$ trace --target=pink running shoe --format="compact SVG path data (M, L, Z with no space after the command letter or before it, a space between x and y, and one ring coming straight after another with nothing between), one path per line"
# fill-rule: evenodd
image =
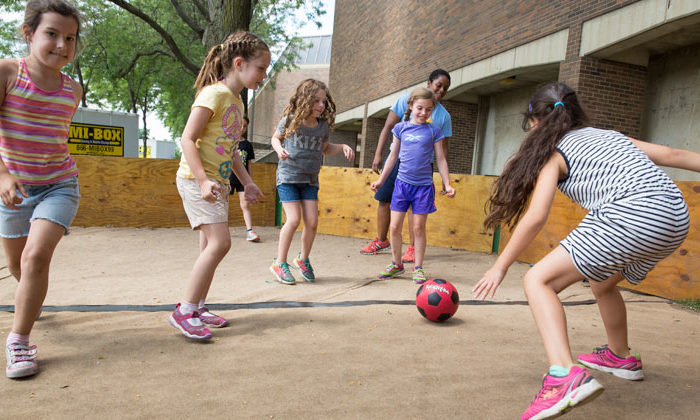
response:
M30 376L38 373L39 369L36 360L36 355L37 353L35 345L29 346L17 343L11 343L6 346L6 357L7 361L6 374L8 378L18 378Z
M180 303L178 303L175 309L169 318L169 323L180 331L184 335L189 338L199 340L204 339L208 339L212 337L210 330L203 326L197 311L183 315L180 311Z
M564 377L557 377L546 374L543 379L543 384L541 389L535 397L530 405L521 417L521 420L526 420L545 419L559 416L563 412L576 405L589 401L598 395L603 391L602 385L595 380L586 370L578 366L572 366L568 375Z
M213 328L221 328L227 326L228 324L227 320L224 318L215 314L211 313L207 307L200 307L197 312L199 313L199 317L201 321L205 326Z
M598 370L610 373L618 377L629 380L642 380L644 377L640 355L637 353L626 358L622 358L613 353L607 345L596 348L593 353L581 354L578 357L578 361L585 366Z
M407 249L401 260L403 264L404 263L415 262L415 249L413 245L408 245Z
M385 241L380 241L376 237L372 242L365 247L361 249L360 253L366 255L376 255L380 251L390 248L390 242L387 238Z

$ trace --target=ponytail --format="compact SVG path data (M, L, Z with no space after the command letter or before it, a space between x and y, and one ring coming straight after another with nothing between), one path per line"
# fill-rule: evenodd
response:
M411 107L416 100L421 99L427 99L432 101L434 107L436 104L434 93L430 90L424 87L420 87L414 89L409 96L407 103L407 108L403 116L403 121L408 121L411 113Z
M256 35L248 31L241 30L230 34L223 43L213 46L209 51L200 70L194 85L197 94L204 87L215 83L226 75L233 66L233 62L236 57L241 57L247 61L256 57L262 52L269 52L269 48L263 40Z
M501 224L512 227L517 223L525 209L541 169L555 152L557 144L568 131L585 126L589 121L574 91L563 83L550 83L537 90L529 102L527 111L523 113L522 129L529 132L518 151L507 163L502 173L494 183L490 197L486 204L487 216L483 224L486 229L494 229ZM535 127L530 129L534 121Z

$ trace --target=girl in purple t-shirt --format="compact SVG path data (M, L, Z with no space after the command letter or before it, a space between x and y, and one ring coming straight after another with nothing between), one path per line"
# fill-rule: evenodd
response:
M413 273L413 281L420 284L426 280L423 265L426 243L426 227L427 215L436 211L433 178L432 159L433 151L444 188L441 193L454 198L455 192L449 181L449 172L444 150L439 143L444 137L441 129L428 121L436 102L433 92L425 88L417 88L411 92L404 120L411 116L410 121L404 121L394 126L392 130L393 138L393 145L379 180L371 184L372 190L376 192L386 180L398 160L400 160L399 170L391 202L390 240L393 260L377 277L382 278L394 277L405 271L401 262L402 242L402 227L405 214L410 207L414 213L415 265Z

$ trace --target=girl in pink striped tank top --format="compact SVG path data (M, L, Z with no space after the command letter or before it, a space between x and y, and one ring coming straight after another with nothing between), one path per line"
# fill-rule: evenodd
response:
M69 227L77 211L80 194L77 179L78 171L66 145L71 121L82 94L82 88L60 70L74 58L80 30L79 11L67 0L31 0L27 2L22 32L29 47L29 54L25 59L0 59L0 214L0 236L10 272L19 282L16 293L14 322L6 342L7 376L11 379L37 374L36 346L29 346L29 336L35 320L39 315L48 287L49 265L56 246Z

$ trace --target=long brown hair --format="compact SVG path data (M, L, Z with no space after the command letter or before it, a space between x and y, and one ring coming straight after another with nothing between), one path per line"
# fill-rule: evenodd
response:
M411 113L411 107L416 100L421 99L427 99L432 101L434 107L436 104L434 93L429 89L422 87L418 87L413 90L410 95L407 101L407 108L405 112L403 117L403 121L407 121Z
M229 35L223 43L213 46L208 53L200 70L194 85L197 94L204 87L215 83L229 72L233 65L233 62L236 57L241 57L246 61L256 58L262 52L269 52L269 48L263 40L256 35L248 31L240 30Z
M290 99L288 104L283 111L283 116L287 117L284 127L284 132L282 137L285 138L294 133L300 128L304 120L311 114L316 94L321 90L325 91L327 100L325 109L319 118L326 120L331 130L334 125L336 106L325 83L315 79L304 79L297 87L295 92Z
M564 83L550 83L538 89L531 98L527 109L523 114L522 128L529 133L515 155L508 160L502 173L494 183L486 208L487 216L484 222L485 229L493 229L500 224L512 227L517 223L525 209L531 193L534 188L539 172L555 151L559 141L568 131L583 127L588 123L588 119L574 91ZM529 129L532 121L537 121L536 127Z

